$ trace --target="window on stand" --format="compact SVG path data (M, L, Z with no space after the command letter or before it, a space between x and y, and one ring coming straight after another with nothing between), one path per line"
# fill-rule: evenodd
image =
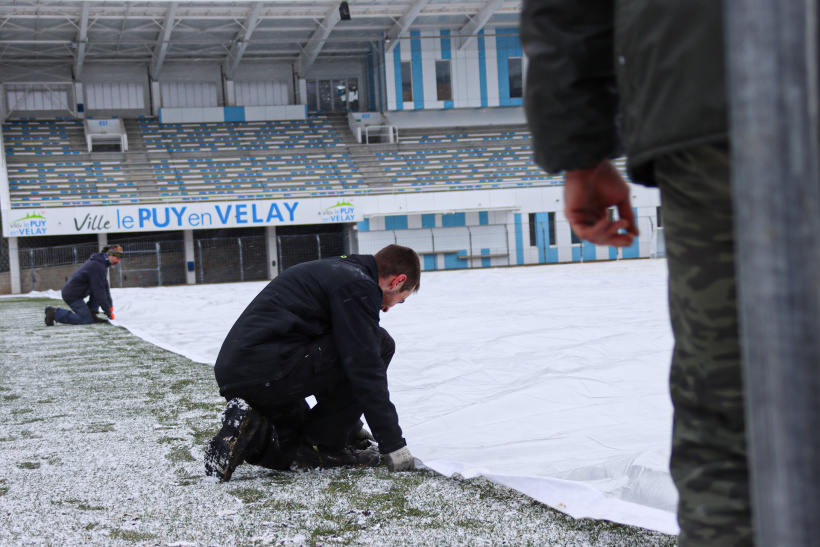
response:
M437 60L436 66L437 101L452 101L451 67L451 62L448 60Z
M411 62L401 62L401 71L402 93L402 99L406 102L413 102L412 70Z
M508 58L508 68L509 88L510 98L523 98L523 83L522 58L518 57Z

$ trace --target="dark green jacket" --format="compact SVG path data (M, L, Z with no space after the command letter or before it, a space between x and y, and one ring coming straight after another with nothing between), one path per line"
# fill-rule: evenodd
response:
M536 162L550 173L591 166L604 159L627 155L629 175L634 182L655 185L652 161L662 154L694 146L726 141L728 133L727 106L724 75L722 16L721 2L712 0L524 0L521 24L522 43L529 60L526 83L525 106L534 144Z

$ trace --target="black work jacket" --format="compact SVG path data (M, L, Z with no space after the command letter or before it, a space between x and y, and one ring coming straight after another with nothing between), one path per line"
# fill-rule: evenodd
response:
M105 253L93 253L88 260L76 271L71 275L62 288L61 292L63 299L67 302L79 300L91 295L97 304L102 307L103 311L109 311L113 306L113 300L111 296L107 273L110 264Z
M380 355L379 313L382 303L383 293L378 284L378 273L375 258L369 255L350 255L303 263L289 268L268 284L239 317L223 343L215 364L215 374L222 394L237 387L258 385L283 378L297 366L310 366L320 371L323 367L342 366L381 450L385 454L405 445L396 410L389 397L386 366ZM333 348L320 348L314 341L332 333Z
M660 155L689 147L726 141L728 137L728 120L723 57L722 3L711 0L524 0L521 23L522 44L529 61L526 80L525 107L534 142L535 161L550 173L592 166L604 159L617 157L626 152L630 177L634 182L655 185L652 163Z

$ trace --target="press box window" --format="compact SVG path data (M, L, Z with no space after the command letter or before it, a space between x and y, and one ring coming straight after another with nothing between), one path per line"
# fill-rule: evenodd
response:
M522 58L518 57L512 57L508 59L509 97L512 98L523 98L523 83Z
M448 101L452 100L451 66L450 60L440 60L435 63L436 69L437 100L442 101Z
M409 102L413 101L412 71L411 62L401 62L401 72L402 94L403 101L407 101Z

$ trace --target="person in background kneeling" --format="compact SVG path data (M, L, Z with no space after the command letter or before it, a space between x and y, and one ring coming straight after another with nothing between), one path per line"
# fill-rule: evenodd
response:
M101 252L92 254L88 260L70 277L62 288L62 298L69 306L71 310L50 306L45 307L45 322L47 326L53 326L55 322L69 324L90 324L97 320L96 315L100 308L110 320L114 318L113 305L108 278L108 268L119 264L123 256L123 250L121 246L116 244L102 248ZM85 297L90 297L86 303Z

